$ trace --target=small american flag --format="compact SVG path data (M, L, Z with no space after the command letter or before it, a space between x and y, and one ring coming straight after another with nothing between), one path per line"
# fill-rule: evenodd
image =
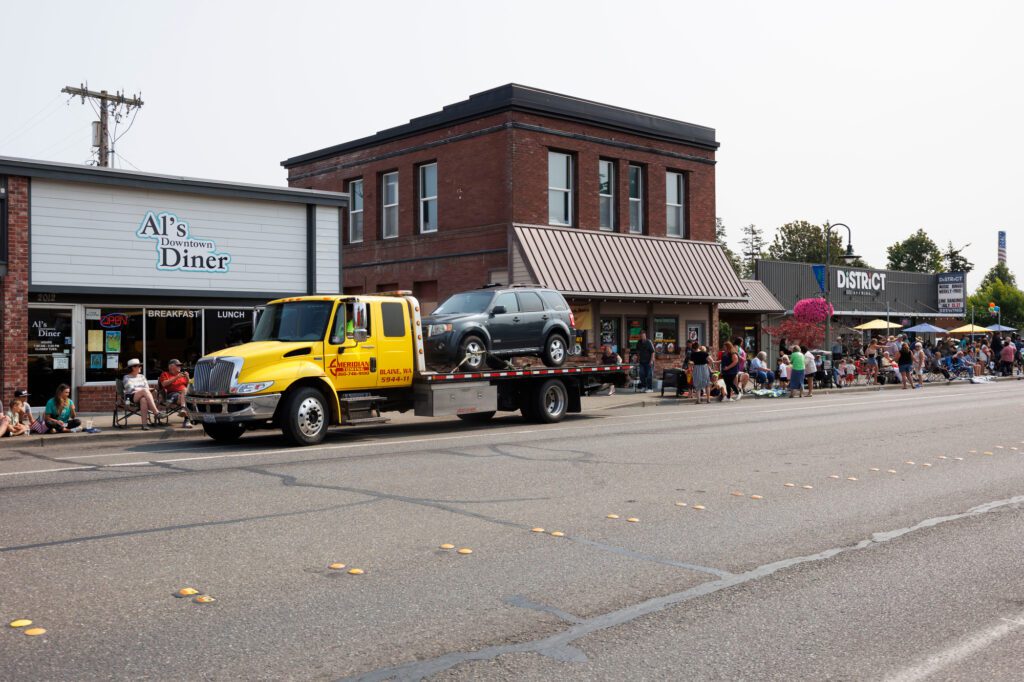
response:
M1005 264L1006 260L1006 231L998 231L998 262L1001 264Z

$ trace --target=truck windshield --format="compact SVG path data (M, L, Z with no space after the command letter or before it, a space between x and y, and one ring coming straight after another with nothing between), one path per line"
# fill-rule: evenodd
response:
M253 336L253 341L319 341L324 339L334 301L293 301L295 302L278 303L267 306L260 318Z
M468 292L453 295L441 304L438 308L434 310L433 315L446 314L479 313L485 311L491 300L493 295L491 292Z

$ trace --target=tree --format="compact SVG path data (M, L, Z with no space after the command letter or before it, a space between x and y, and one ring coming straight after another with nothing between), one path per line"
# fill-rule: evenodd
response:
M958 249L954 248L953 243L950 241L945 251L941 253L946 272L971 272L974 268L974 264L967 260L962 254L965 249L970 246L970 243L966 244Z
M1006 282L999 278L994 278L988 283L983 285L972 295L968 299L968 309L975 308L975 315L988 316L988 303L993 302L1000 307L1000 316L992 316L988 324L993 324L999 321L1004 325L1020 329L1024 326L1024 293L1014 285ZM984 318L976 319L975 323L985 326Z
M801 220L788 223L778 228L768 249L768 256L775 260L810 263L825 263L825 254L826 250L824 228ZM843 257L845 249L841 235L834 229L830 236L830 265L846 264L855 267L869 267L860 257L850 263L846 263Z
M985 289L997 280L1016 288L1016 279L1014 275L1004 263L998 263L993 266L985 276L979 286L979 290Z
M720 217L716 217L716 241L721 245L726 256L732 266L738 277L742 277L742 268L739 260L737 256L727 244L726 233L726 229L724 223Z
M744 278L755 278L755 263L757 259L761 259L765 257L765 249L766 243L761 229L757 228L753 223L743 228L743 232L744 236L741 240L743 261L742 265Z
M824 338L824 327L823 323L805 322L799 321L792 317L786 317L776 326L765 326L763 330L776 340L785 338L787 342L787 349L794 345L805 346L809 349L821 348Z
M893 244L887 248L888 264L888 269L925 273L935 273L943 270L942 254L936 244L921 228L904 240Z

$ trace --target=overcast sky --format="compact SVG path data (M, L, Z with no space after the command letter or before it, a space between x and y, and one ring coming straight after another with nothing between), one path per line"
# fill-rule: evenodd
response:
M62 86L88 82L89 88L141 92L145 103L131 131L117 143L118 165L155 172L276 185L286 184L281 159L374 133L498 85L514 82L708 126L718 130L717 208L735 245L743 226L754 222L770 238L777 226L792 220L846 222L853 230L853 247L873 266L885 266L885 246L923 227L939 245L972 243L966 255L977 265L971 286L996 262L996 230L1008 231L1010 268L1024 276L1024 238L1020 163L1024 155L1024 52L1020 37L1024 6L1015 2L744 2L474 1L312 2L62 2L8 3L4 9L4 106L0 108L0 154L81 163L89 161L91 108L58 93Z

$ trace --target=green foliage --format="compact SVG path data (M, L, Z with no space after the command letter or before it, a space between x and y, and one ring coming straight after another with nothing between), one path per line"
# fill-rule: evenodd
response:
M726 233L726 229L724 223L720 217L716 217L716 240L723 248L725 254L737 275L742 278L742 268L738 257L727 244Z
M995 278L980 288L968 298L968 309L975 308L976 324L986 326L996 323L1000 318L996 315L988 315L988 303L993 302L1001 308L1001 324L1019 329L1024 328L1024 293L1013 284L1008 283L999 278Z
M946 272L971 272L974 268L974 264L967 260L962 254L965 249L971 245L969 243L958 249L954 247L952 242L950 241L945 251L941 254Z
M719 323L719 345L723 344L726 341L730 340L732 336L732 330L730 325L727 322L721 321Z
M926 273L935 273L943 271L943 261L942 254L936 244L921 228L904 240L893 244L887 248L888 268L892 270Z
M755 277L755 264L756 260L765 258L766 242L762 230L758 228L753 223L743 228L743 236L741 243L743 247L742 254L742 276L751 279Z
M824 230L822 226L812 224L806 221L801 220L788 223L778 228L768 249L768 256L775 260L821 264L825 263L826 248ZM860 257L848 264L842 257L845 252L842 236L834 229L830 236L830 254L829 264L836 265L842 264L865 268L869 267Z
M993 266L985 276L979 286L979 290L987 288L997 280L1001 281L1013 287L1016 287L1016 279L1014 275L1004 263L998 263Z

